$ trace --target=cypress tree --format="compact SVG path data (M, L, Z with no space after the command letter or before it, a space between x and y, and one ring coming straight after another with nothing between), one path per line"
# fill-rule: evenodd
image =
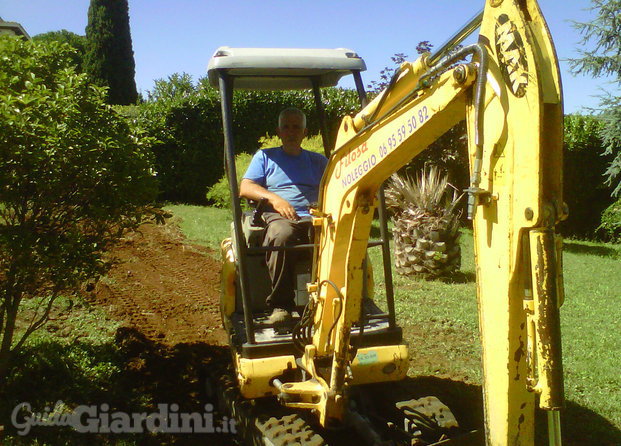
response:
M128 0L91 0L88 13L88 24L86 28L86 52L84 62L84 70L95 84L109 87L108 100L110 104L125 105L135 103L137 99L137 93L135 81L135 67L129 23L129 13Z

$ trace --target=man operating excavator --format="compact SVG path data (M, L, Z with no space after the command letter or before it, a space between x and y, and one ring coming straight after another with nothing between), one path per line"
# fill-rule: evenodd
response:
M263 215L266 226L265 236L263 246L274 247L287 246L308 242L310 223L309 205L317 201L320 181L327 163L327 158L320 154L302 149L301 143L307 133L306 124L306 117L301 110L292 107L284 110L279 114L277 133L282 142L282 146L259 150L255 154L240 184L240 196L255 201L266 200L267 208ZM271 312L267 322L271 324L283 324L290 321L294 303L294 283L293 268L297 255L294 251L278 250L265 253L270 276L272 289L267 298L266 303Z

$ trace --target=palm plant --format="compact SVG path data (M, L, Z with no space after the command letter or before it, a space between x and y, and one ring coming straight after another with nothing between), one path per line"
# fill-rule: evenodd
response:
M395 269L402 275L419 275L432 278L449 276L459 270L461 263L461 251L459 243L459 220L461 212L456 209L461 197L456 189L449 184L446 176L435 166L425 167L418 178L405 177L395 174L390 179L385 192L387 208L393 213L393 237L395 244Z

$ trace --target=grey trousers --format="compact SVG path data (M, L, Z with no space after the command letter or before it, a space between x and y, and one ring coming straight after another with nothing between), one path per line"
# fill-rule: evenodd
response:
M308 257L307 252L293 251L268 251L265 256L271 280L272 290L266 301L268 308L280 308L292 310L294 306L295 288L294 265L299 259ZM276 246L291 246L305 243L309 243L309 232L312 226L310 221L295 222L287 219L275 212L264 212L263 217L266 224L266 230L263 245L267 247Z

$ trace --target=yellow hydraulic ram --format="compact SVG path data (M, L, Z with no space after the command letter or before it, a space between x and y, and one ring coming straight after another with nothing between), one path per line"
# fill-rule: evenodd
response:
M562 303L563 290L560 271L562 270L561 254L558 246L561 238L555 236L554 231L548 228L529 230L529 242L532 277L532 299L525 299L525 307L528 315L529 361L529 384L532 390L539 394L539 406L548 412L549 441L551 445L561 445L559 410L564 406L564 393L561 345L559 308Z

